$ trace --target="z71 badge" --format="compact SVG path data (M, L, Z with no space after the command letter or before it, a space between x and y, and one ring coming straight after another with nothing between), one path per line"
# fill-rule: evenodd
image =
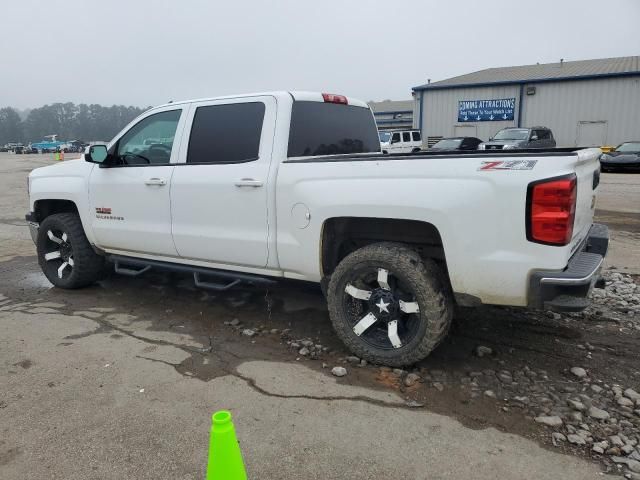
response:
M532 170L536 164L538 160L512 160L508 161L483 161L478 169L482 171L493 170Z

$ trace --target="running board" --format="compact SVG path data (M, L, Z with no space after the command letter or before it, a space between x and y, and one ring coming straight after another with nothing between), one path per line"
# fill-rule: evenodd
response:
M200 280L200 273L194 272L193 274L194 278L194 282L196 286L201 288L205 288L218 291L224 291L229 289L235 286L242 281L238 279L231 280L229 283L225 284L216 283L204 281ZM216 274L209 274L212 275Z
M271 285L277 283L273 279L253 274L192 266L181 264L144 259L117 255L108 255L107 260L115 263L115 272L121 274L129 276L138 276L152 269L175 271L193 274L195 284L197 287L210 289L218 291L225 291L243 282L255 284ZM203 277L208 277L218 279L226 282L215 282L204 280Z
M122 267L120 261L115 261L115 272L119 274L133 277L138 276L146 272L152 268L148 265L137 270L125 267Z

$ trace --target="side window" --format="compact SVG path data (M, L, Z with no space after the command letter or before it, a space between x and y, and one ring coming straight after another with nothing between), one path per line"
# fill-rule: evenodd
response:
M393 133L391 141L393 143L399 142L400 140L400 133L398 132L394 133Z
M117 163L127 165L169 164L176 130L182 111L178 109L155 114L145 118L135 125L117 141L115 154Z
M416 131L412 132L413 141L421 141L421 136L420 132L414 132Z
M239 163L257 160L259 155L259 148L265 111L265 105L261 102L252 102L221 105L202 106L197 108L194 117L189 142L187 157L187 163L199 163L218 164Z
M538 138L541 140L545 140L550 139L550 131L548 130L538 130Z
M403 142L411 142L411 133L409 132L402 132Z

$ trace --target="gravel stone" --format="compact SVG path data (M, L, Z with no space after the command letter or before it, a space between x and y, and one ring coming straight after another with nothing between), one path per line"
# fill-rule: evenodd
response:
M586 377L588 375L587 374L586 370L580 367L572 367L571 370L570 370L573 375L581 379Z
M610 418L610 414L606 411L598 408L594 406L593 406L589 408L588 413L589 417L599 420L605 420Z
M567 435L567 440L571 443L575 445L585 445L586 443L586 439L581 436L577 434L571 434Z
M632 407L634 406L634 402L628 398L624 397L618 397L616 401L618 405L622 406L623 407Z
M250 329L245 329L242 331L242 335L246 336L251 337L255 336L256 332L254 330Z
M490 390L487 390L483 392L484 395L491 398L496 398L496 395L494 391Z
M310 350L306 347L302 347L299 351L298 353L301 355L306 356L310 354Z
M346 375L347 375L347 369L341 366L335 366L337 367L333 367L333 368L331 371L332 374L337 377L342 377Z
M417 374L413 373L410 373L405 377L404 382L405 386L410 387L414 385L419 382L421 377Z
M609 441L611 442L612 446L620 447L624 446L624 442L622 440L618 435L614 435L614 436L609 437Z
M640 473L640 462L632 459L625 458L625 457L614 456L613 455L612 460L616 463L626 464L629 469L633 472L638 473Z
M485 356L488 356L493 354L493 350L489 347L483 346L481 345L476 347L475 352L476 355L481 358Z
M568 406L575 410L580 411L585 411L586 409L585 405L582 402L569 399L571 400L567 400L567 402Z
M554 446L557 446L558 442L565 442L567 439L565 435L559 432L553 432L552 435L552 442Z
M623 395L629 399L635 402L640 402L640 394L638 393L634 390L630 388L629 388L624 391Z
M559 427L563 425L563 420L558 416L539 416L535 418L535 422L543 424L550 427Z

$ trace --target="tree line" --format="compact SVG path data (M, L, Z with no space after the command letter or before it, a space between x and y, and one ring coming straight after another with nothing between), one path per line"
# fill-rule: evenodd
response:
M41 141L45 135L58 134L58 140L67 141L73 140L90 141L108 141L128 123L147 109L122 105L104 106L96 104L94 105L68 103L55 103L30 110L26 118L22 119L19 114L13 107L0 108L0 145L12 142L28 143Z

